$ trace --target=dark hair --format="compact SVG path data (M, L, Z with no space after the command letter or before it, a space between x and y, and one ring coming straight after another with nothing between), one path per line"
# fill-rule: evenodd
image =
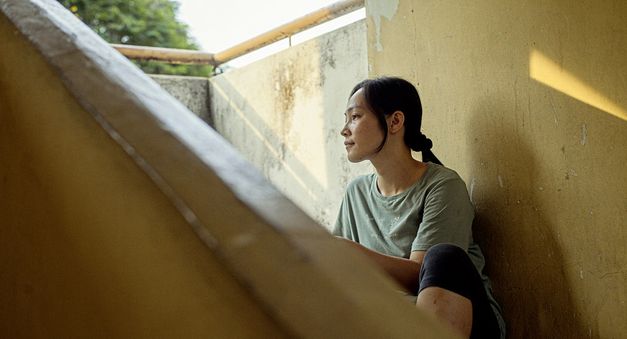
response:
M384 133L384 138L377 151L382 149L387 139L388 131L386 117L396 111L400 111L404 113L405 118L404 123L405 128L404 141L408 147L417 152L422 152L423 161L442 164L431 151L433 145L431 140L421 133L422 108L419 95L415 87L409 82L401 78L395 77L381 77L377 78L364 80L357 84L352 90L350 94L351 98L354 93L363 88L364 96L365 100L369 107L375 114Z

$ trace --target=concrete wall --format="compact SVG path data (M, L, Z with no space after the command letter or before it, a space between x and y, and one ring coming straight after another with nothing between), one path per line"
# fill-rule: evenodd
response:
M593 1L545 1L485 0L465 4L457 1L367 1L369 64L373 75L389 74L400 75L419 85L425 111L424 128L435 144L434 150L444 163L458 170L467 182L478 212L475 232L487 255L489 271L494 281L496 296L503 302L511 338L620 338L627 332L627 172L624 167L627 162L627 29L626 21L627 3L623 0Z
M209 109L208 78L200 77L179 76L161 75L149 75L156 82L165 90L208 124L212 125L211 115Z
M211 109L216 130L227 139L281 191L312 217L327 228L333 223L348 180L358 174L368 170L368 164L349 165L346 159L342 138L339 134L344 122L344 112L350 89L359 81L367 77L366 38L365 22L361 21L302 44L242 68L213 77L210 81Z

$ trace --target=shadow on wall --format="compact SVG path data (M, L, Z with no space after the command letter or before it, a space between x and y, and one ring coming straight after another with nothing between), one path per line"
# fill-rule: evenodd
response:
M271 171L285 171L286 179L291 183L292 195L303 195L315 199L312 191L322 190L322 186L316 178L302 162L298 160L287 144L288 134L290 130L290 126L282 126L291 120L291 111L286 109L282 110L278 109L272 120L279 124L278 129L282 135L276 133L249 102L227 78L213 81L211 89L229 103L228 112L218 109L212 113L215 125L226 138L253 163L262 167L258 168L268 177ZM292 89L293 85L283 83L282 87L287 88L280 93L287 93ZM237 114L237 121L227 116L232 113ZM254 151L260 147L261 151Z
M472 113L467 128L471 131L476 131L468 142L471 159L475 159L470 169L472 179L470 193L476 208L477 215L474 224L475 237L486 253L488 273L494 284L496 298L502 305L510 336L517 338L538 338L543 333L559 333L561 338L578 337L585 332L581 324L565 267L567 266L550 217L545 214L542 202L534 188L542 166L534 155L532 145L523 138L517 136L514 125L509 125L504 119L497 125L492 118L514 116L505 103L491 100L481 103Z

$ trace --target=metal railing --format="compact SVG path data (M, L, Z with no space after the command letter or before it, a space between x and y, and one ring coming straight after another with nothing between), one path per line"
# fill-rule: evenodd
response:
M290 37L295 34L343 15L356 10L364 6L364 0L343 0L322 8L308 14L236 45L227 49L216 53L212 53L190 50L140 46L117 44L110 45L127 57L132 59L141 60L154 60L172 63L197 64L208 64L214 66L218 66L245 54L261 48L277 41Z

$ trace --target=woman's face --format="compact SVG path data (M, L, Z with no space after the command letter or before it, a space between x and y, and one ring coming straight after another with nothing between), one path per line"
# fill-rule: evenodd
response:
M345 127L341 130L341 134L345 139L344 143L347 151L348 160L352 162L358 162L369 159L378 152L378 149L384 137L384 133L381 128L375 113L371 111L367 104L364 96L363 89L359 89L349 98L347 109L345 113Z

